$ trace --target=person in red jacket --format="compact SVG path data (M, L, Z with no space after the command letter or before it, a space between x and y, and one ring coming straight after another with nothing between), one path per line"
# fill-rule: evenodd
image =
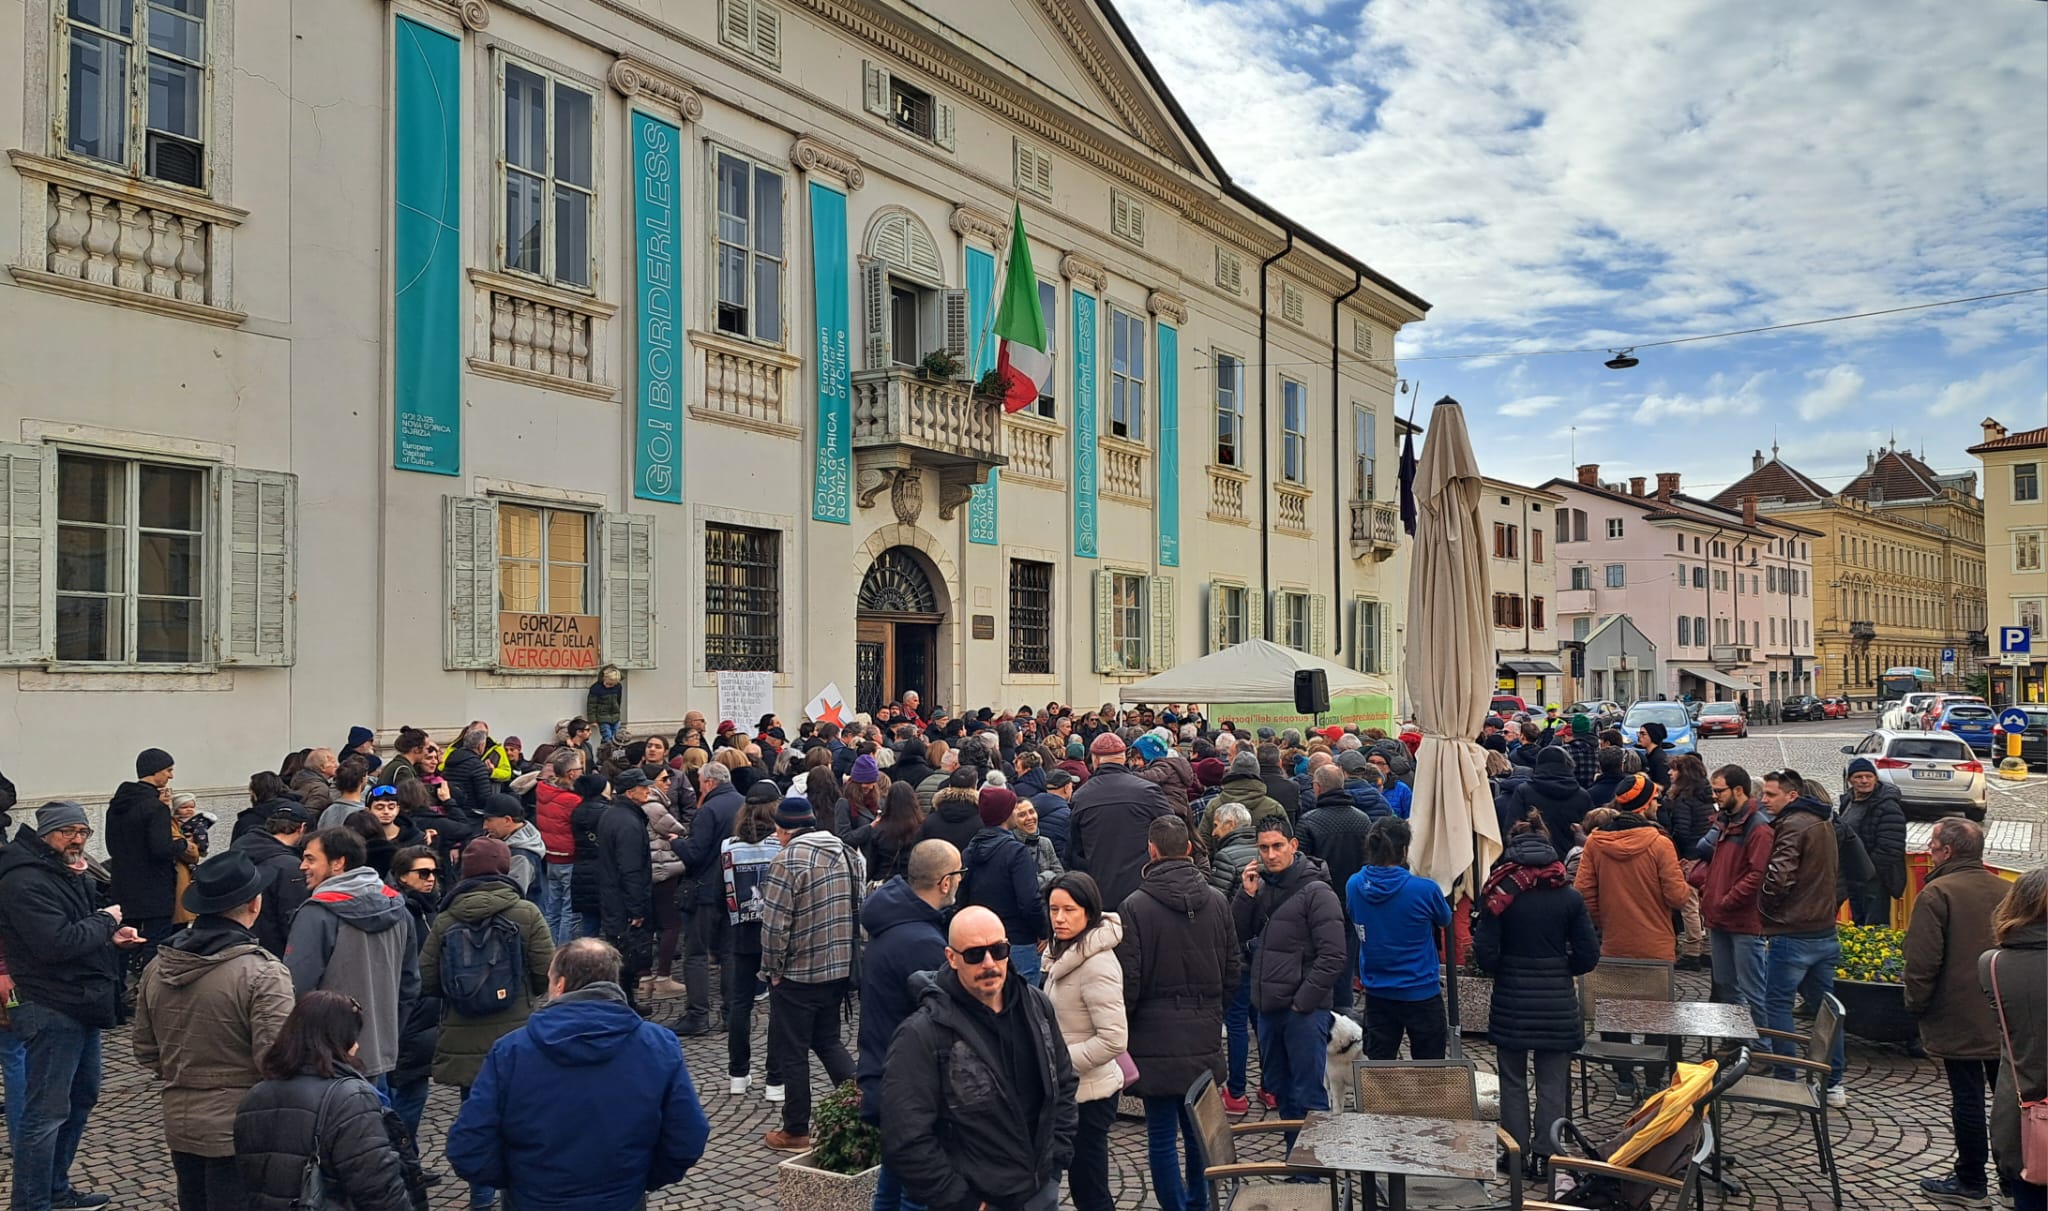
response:
M575 847L570 815L583 800L572 787L585 768L586 756L580 748L563 746L551 754L547 774L534 784L536 824L545 846L546 917L551 936L558 946L579 935L577 915L570 906Z
M1687 876L1700 891L1700 913L1709 930L1714 1000L1745 1005L1757 1027L1765 1024L1766 945L1757 902L1775 836L1751 796L1752 784L1746 769L1732 764L1714 770L1709 787L1717 808L1712 829L1699 843L1699 852L1689 856L1703 859Z

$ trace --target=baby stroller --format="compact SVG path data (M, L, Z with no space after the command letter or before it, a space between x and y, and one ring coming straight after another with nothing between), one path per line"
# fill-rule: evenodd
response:
M1656 1205L1676 1209L1704 1204L1700 1193L1705 1161L1719 1155L1711 1111L1717 1100L1747 1074L1750 1052L1745 1048L1723 1069L1713 1061L1679 1065L1672 1084L1649 1098L1627 1119L1618 1135L1603 1147L1592 1144L1567 1117L1552 1124L1551 1190L1544 1201L1528 1200L1522 1205L1530 1211L1643 1211ZM1676 1195L1659 1205L1659 1196Z

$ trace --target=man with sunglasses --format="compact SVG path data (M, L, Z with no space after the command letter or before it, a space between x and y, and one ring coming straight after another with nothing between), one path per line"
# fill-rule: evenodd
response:
M949 930L945 969L922 980L918 1008L897 1032L888 1055L882 1089L883 1163L901 1181L906 1197L931 1208L986 1208L992 1211L1050 1211L1058 1205L1058 1176L1072 1161L1078 1116L1077 1078L1049 998L1011 970L1011 947L1002 921L986 908L968 907L957 913Z

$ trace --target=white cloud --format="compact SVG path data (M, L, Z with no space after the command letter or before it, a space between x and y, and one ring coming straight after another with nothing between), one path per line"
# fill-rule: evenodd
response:
M2023 385L2039 372L2038 361L2019 361L2006 366L1989 368L1971 379L1951 383L1943 388L1928 410L1934 416L1962 415L1964 419L1973 420L1982 415L2043 415L2043 403L2041 395L2023 390Z
M1643 398L1634 415L1635 423L1690 423L1719 417L1756 414L1766 402L1762 388L1771 375L1769 370L1750 375L1739 383L1733 383L1727 374L1711 375L1704 393L1678 391L1654 390Z
M1838 364L1826 370L1808 372L1809 379L1816 381L1816 386L1802 395L1797 406L1801 420L1813 421L1836 413L1860 397L1865 380L1855 366L1848 364Z
M1500 406L1497 410L1500 415L1510 417L1531 417L1551 409L1563 401L1563 397L1556 395L1539 395L1520 398Z

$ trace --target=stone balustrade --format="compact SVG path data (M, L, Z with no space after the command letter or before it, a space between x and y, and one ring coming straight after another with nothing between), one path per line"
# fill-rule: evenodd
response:
M1053 483L1061 482L1062 465L1058 426L1012 416L1005 424L1006 451L1009 461L1004 473L1005 478L1021 478Z
M1308 514L1309 491L1297 485L1282 483L1276 485L1276 512L1274 521L1276 530L1299 534L1310 533Z
M1003 464L1001 406L998 401L974 399L966 383L948 379L927 379L911 368L897 367L853 373L853 445L857 450L901 447L913 455L904 462Z
M1216 520L1244 524L1247 520L1245 509L1245 489L1249 478L1241 472L1213 467L1209 471L1209 493L1208 516Z
M1100 488L1103 495L1139 503L1149 503L1147 470L1146 464L1149 452L1142 446L1112 438L1103 438L1100 442Z

